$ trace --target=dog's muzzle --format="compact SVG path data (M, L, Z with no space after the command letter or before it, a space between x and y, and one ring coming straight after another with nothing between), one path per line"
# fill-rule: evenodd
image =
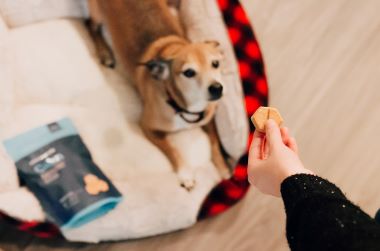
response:
M168 97L167 104L172 107L176 114L180 114L179 115L182 119L188 123L197 123L204 119L205 115L205 111L197 112L191 112L184 108L179 105L170 94L167 90L167 93ZM190 117L192 118L187 118Z

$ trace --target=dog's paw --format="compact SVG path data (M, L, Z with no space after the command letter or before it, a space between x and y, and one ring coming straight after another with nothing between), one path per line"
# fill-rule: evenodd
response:
M185 180L182 180L181 183L181 187L185 188L186 190L190 192L194 188L196 183L194 179L189 179Z
M100 60L101 64L105 66L106 67L114 69L116 66L116 61L114 57L113 56L113 55L106 53L105 53L100 56Z
M185 188L188 191L190 191L195 187L196 183L193 172L189 170L183 169L178 172L178 176L181 187Z
M233 171L229 168L222 168L224 169L219 169L219 174L223 180L227 180L231 178L233 175Z

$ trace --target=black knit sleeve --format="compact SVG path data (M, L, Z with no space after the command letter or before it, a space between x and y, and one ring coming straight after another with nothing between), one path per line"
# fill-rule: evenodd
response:
M286 226L288 243L292 251L332 250L337 251L342 250L380 250L380 225L358 207L349 201L338 187L328 181L317 176L304 174L298 174L289 177L282 182L281 189L282 197L284 201L287 218Z

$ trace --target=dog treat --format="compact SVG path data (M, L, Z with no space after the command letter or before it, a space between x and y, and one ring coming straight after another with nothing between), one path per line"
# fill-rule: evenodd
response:
M280 114L276 108L270 107L266 107L260 106L256 111L251 118L251 120L253 123L257 131L264 133L265 133L265 124L268 119L273 119L280 127L283 122L283 120Z

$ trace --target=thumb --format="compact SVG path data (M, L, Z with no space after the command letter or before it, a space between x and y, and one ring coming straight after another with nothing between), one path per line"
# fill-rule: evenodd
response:
M266 134L267 140L269 144L269 148L272 149L273 149L282 144L282 141L280 129L276 122L274 120L270 119L266 122L266 127L265 125L266 130Z

